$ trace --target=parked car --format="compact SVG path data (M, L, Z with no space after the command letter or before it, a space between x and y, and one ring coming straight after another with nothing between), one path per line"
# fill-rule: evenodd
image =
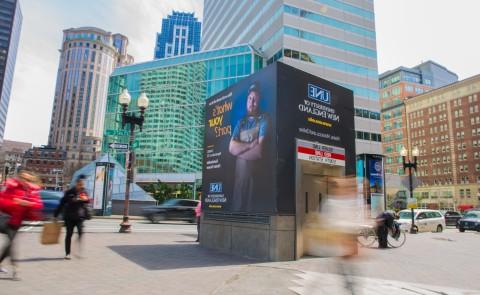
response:
M195 208L199 201L194 200L182 199L169 199L160 205L156 206L143 207L143 215L149 220L153 223L168 220L180 220L187 221L191 223L195 223L196 221Z
M457 226L458 224L458 222L462 217L461 213L454 211L447 211L444 213L445 221L447 226Z
M459 220L458 225L458 227L460 232L464 232L466 230L474 230L480 232L480 211L474 210L470 210Z
M442 232L446 225L444 216L438 210L420 209L414 209L414 227L417 232ZM409 230L411 226L411 220L412 214L410 209L400 211L399 218L397 221L399 223L402 230Z
M49 218L53 217L54 212L60 203L60 201L63 196L63 192L59 191L41 190L40 192L40 196L43 202L42 217L45 220L49 219Z

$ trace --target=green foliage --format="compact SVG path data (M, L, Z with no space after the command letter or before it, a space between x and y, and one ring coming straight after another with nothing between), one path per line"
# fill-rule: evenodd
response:
M147 192L160 203L163 203L164 201L173 197L173 193L174 191L172 187L165 183L163 183L159 181L160 182L148 184L144 189Z
M160 203L164 202L166 200L173 198L178 198L191 199L193 195L193 184L169 184L158 181L157 183L151 183L145 186L144 189L147 192ZM199 198L199 193L200 191L197 187L197 198Z

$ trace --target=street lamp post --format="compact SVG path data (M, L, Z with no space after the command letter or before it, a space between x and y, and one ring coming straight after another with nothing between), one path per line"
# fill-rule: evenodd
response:
M61 169L55 168L50 171L55 174L55 191L63 190L61 188L61 186L59 186L59 173L61 173L64 171Z
M119 103L122 107L122 129L128 123L130 127L129 144L126 160L126 171L127 169L124 207L122 224L121 222L119 233L127 233L131 232L131 225L129 222L129 204L130 186L133 181L134 175L133 175L135 163L135 159L134 152L132 147L134 142L135 137L134 132L137 124L142 132L142 130L144 119L144 114L149 102L145 93L141 93L137 100L137 105L140 110L140 116L138 117L133 114L127 115L128 106L131 100L131 96L125 88L119 96Z
M409 183L410 195L410 199L413 199L413 194L412 167L416 172L417 166L417 158L419 154L419 152L418 147L414 147L412 151L412 155L414 159L412 163L410 159L407 162L406 158L408 154L408 150L404 147L403 147L400 153L402 157L403 161L403 166L404 172L407 168L409 171ZM415 230L414 217L414 209L412 205L411 212L411 217L412 225L411 223L410 233L414 234L414 233L418 232Z

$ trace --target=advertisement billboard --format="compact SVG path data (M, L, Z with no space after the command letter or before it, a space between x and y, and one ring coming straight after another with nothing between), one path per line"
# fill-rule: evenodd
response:
M296 163L295 154L299 160L315 160L316 163L344 167L344 175L355 175L355 138L354 115L353 92L350 90L318 77L281 63L277 63L278 86L277 107L277 135L278 139L277 170L277 212L285 214L293 214L295 209L295 167ZM315 145L305 146L300 143L304 141L313 142ZM295 140L299 141L299 147L295 148Z
M213 210L225 212L246 212L267 213L274 212L275 193L274 195L275 155L274 133L275 129L275 72L273 68L245 79L234 86L220 93L207 101L205 110L206 115L204 167L203 183L206 189L203 193L203 205L206 210Z
M93 204L93 209L103 209L104 193L104 188L106 173L106 166L96 166L95 175L94 185Z
M233 213L295 214L295 164L297 159L344 167L346 174L355 174L355 141L353 95L352 91L284 64L277 62L246 78L207 100L205 111L205 127L202 206L205 211ZM296 144L297 140L305 140L304 144L299 145L297 152Z
M360 154L357 159L357 179L362 180L363 184L362 193L363 191L366 208L369 213L370 217L376 217L386 209L385 194L385 178L383 162L383 156L374 154Z
M367 166L368 172L368 189L370 197L371 203L371 217L375 217L384 211L385 207L384 188L384 183L383 160L380 156L379 158L373 157L369 157Z

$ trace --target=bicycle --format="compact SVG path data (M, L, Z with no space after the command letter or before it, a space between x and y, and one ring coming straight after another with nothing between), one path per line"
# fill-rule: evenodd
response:
M395 248L401 247L406 241L406 236L405 232L400 229L399 224L395 222L394 225L394 230L389 229L388 231L387 242L390 247ZM375 243L378 239L376 232L374 227L367 226L361 229L357 237L357 241L361 246L365 247L369 247Z

